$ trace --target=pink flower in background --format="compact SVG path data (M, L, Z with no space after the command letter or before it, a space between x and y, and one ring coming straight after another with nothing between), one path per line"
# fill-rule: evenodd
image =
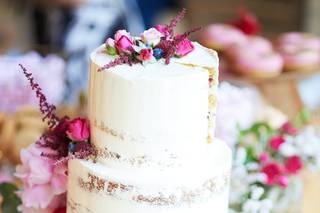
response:
M23 190L18 192L18 194L23 202L20 208L23 213L44 213L48 212L51 213L55 209L59 207L63 204L67 186L67 167L66 163L62 164L55 164L55 161L42 156L42 152L50 153L47 149L40 147L35 144L31 144L28 148L21 151L21 157L22 165L17 166L15 175L22 180L23 186ZM51 209L49 212L48 208Z
M153 53L152 49L142 49L140 52L140 53L139 57L141 61L146 61L152 59L153 55Z
M266 184L269 185L277 184L280 176L282 175L283 171L283 170L280 164L273 162L274 163L270 163L264 166L261 171L267 176Z
M71 120L68 126L67 134L70 139L74 141L87 141L90 136L90 132L89 123L87 119L81 118L78 118Z
M303 164L300 157L298 156L293 156L289 158L288 158L285 163L285 167L287 172L290 174L296 174L303 168Z
M181 41L177 47L176 52L176 54L179 56L184 56L188 54L194 50L194 46L191 41L187 38L185 38L182 42Z
M124 52L131 52L133 48L133 41L130 35L127 31L123 30L119 30L115 35L115 46L119 53Z
M151 28L145 31L141 34L141 39L142 37L143 42L149 45L155 46L159 43L161 39L164 35L159 31L155 28Z
M271 148L272 149L276 151L278 151L280 147L285 141L285 139L281 136L275 136L271 138L269 142L269 144Z
M262 163L267 163L268 162L270 158L268 153L264 152L262 153L261 153L259 157L259 161Z
M52 188L50 184L43 184L39 185L36 185L32 187L25 187L24 190L19 193L20 196L23 204L27 207L30 208L39 208L43 209L47 208L55 196Z
M17 166L15 175L22 180L24 184L30 187L31 187L37 184L44 184L48 183L51 179L53 171L52 164L53 164L52 160L42 157L41 154L45 149L38 147L36 146L38 145L33 144L26 149L22 149L20 157L21 157L22 165Z
M280 176L278 179L278 185L282 187L283 188L284 188L288 187L289 183L289 181L287 177L285 176Z
M284 133L292 135L296 135L298 133L298 129L293 126L292 123L288 122L287 122L283 124L281 128L281 129Z

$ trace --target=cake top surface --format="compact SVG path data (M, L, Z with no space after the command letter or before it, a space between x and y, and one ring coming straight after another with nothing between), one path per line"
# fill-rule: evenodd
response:
M141 71L145 71L152 72L152 70L157 70L159 75L161 75L165 72L159 72L158 68L162 71L169 70L175 70L174 67L178 67L182 65L195 66L206 68L213 69L218 67L218 57L217 53L213 50L206 48L202 46L196 42L191 42L194 46L194 50L184 57L180 57L172 58L170 64L166 64L164 59L160 59L159 61L145 64L141 63L135 64L131 67L127 64L119 65L108 69L108 71L120 71L125 69L129 72ZM106 46L107 45L103 44L94 51L91 55L91 61L99 67L103 67L104 65L109 63L119 56L114 56L107 54L106 50ZM173 72L168 75L175 75L179 73L177 68L177 72Z
M195 42L190 41L188 37L193 33L201 29L199 28L194 28L180 34L176 34L174 29L184 16L187 10L183 9L168 25L158 25L144 31L138 36L133 36L125 30L118 30L113 37L109 37L104 44L95 50L91 55L91 60L97 67L97 72L106 71L117 71L122 75L128 72L133 72L123 76L136 76L136 72L147 71L150 73L142 72L143 76L148 76L148 75L160 77L169 75L170 76L178 74L180 77L181 70L185 70L188 76L189 72L194 67L205 69L212 69L217 70L218 64L217 52L206 48ZM160 73L154 73L156 69ZM165 71L172 71L170 74ZM181 69L186 67L190 69Z

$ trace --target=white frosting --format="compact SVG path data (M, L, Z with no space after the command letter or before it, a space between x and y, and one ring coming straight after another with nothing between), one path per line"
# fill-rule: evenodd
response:
M161 171L155 172L150 172L143 170L136 172L129 170L123 170L108 168L99 163L94 163L84 160L80 160L76 159L69 162L69 175L68 200L74 204L79 204L83 207L78 207L72 211L70 204L68 207L68 213L75 212L79 213L86 212L103 213L107 212L120 213L128 212L137 213L147 213L170 212L175 213L190 212L197 212L208 213L214 211L221 213L227 212L228 192L228 182L226 182L230 173L231 163L231 151L223 141L215 140L215 142L207 145L207 153L198 159L190 159L189 162L194 161L198 163L198 167L192 167L188 170L182 170L178 169L168 172ZM179 202L159 205L152 203L144 202L140 203L133 199L139 195L156 197L161 196L166 198L176 196ZM103 187L98 188L97 182L90 188L90 181L89 174L97 178L96 180L102 180L106 181ZM200 189L206 181L213 179L214 190L210 191ZM183 192L199 192L196 197L192 197L188 200L178 197L183 197ZM108 193L107 181L119 185L117 189L111 193ZM130 186L128 191L120 191L120 185ZM90 211L80 210L82 209L89 209ZM81 179L86 184L81 184Z
M216 53L195 43L195 50L185 57L171 59L171 63L167 65L161 60L153 64L120 65L100 72L96 71L115 58L104 53L105 46L100 47L91 54L89 101L89 117L91 125L91 141L99 153L94 162L74 159L69 161L68 204L68 213L103 213L107 212L118 213L191 213L197 212L206 213L214 211L224 213L228 212L228 182L231 166L231 152L225 143L217 139L213 139L215 120L216 101L218 78L218 58Z
M189 156L196 152L201 153L205 149L208 133L208 107L209 103L208 96L210 91L215 98L217 82L209 89L209 69L214 74L217 80L218 71L218 59L216 53L211 50L206 49L195 43L195 50L187 56L178 59L174 57L169 65L165 65L163 61L146 65L137 64L132 67L128 65L120 65L97 73L98 69L112 60L112 57L104 53L104 46L99 47L91 56L89 102L89 114L92 130L92 143L98 148L103 150L106 148L111 151L127 158L147 157L151 156L156 161L163 161L171 157ZM109 166L115 166L115 161L102 158L98 159ZM213 107L211 122L214 123L215 107ZM102 126L108 128L104 132ZM118 164L119 168L126 164ZM214 134L212 128L209 133Z

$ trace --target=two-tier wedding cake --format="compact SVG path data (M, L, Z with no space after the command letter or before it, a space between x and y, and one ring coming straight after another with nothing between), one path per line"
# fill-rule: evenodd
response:
M170 29L158 27L145 31L139 38L131 37L126 31L119 31L113 40L109 40L91 54L89 93L89 115L91 130L91 142L96 151L95 158L90 160L72 159L69 163L68 204L67 213L208 213L214 212L223 213L228 212L228 192L231 163L231 152L224 142L214 138L215 115L218 78L218 60L217 53L194 42L189 42L186 36L169 38Z

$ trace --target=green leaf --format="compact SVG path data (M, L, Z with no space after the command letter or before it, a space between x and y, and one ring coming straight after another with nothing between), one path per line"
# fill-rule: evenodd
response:
M107 52L108 54L113 56L118 54L116 48L115 47L107 46Z
M16 191L19 189L13 184L7 183L3 183L1 184L0 185L0 193L3 197L2 209L3 213L19 213L17 209L17 207L21 204L21 200L20 199L16 194Z
M311 115L310 111L306 108L302 109L301 111L298 115L294 120L294 124L296 127L300 127L307 123L310 119Z

